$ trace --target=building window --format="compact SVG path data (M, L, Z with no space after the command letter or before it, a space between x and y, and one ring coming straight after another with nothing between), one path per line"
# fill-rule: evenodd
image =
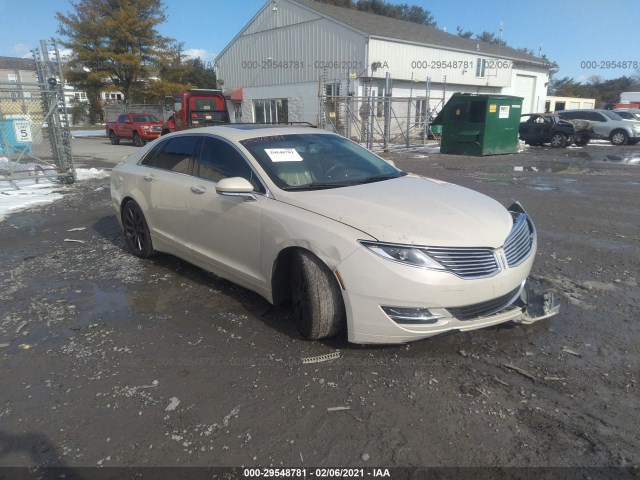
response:
M9 82L17 82L17 75L12 73L9 73L7 76Z
M486 64L486 60L485 58L481 58L479 57L476 63L476 77L481 77L481 78L485 77Z
M268 100L253 100L254 120L257 123L288 123L288 99L270 99Z
M415 110L415 124L414 122L415 127L421 128L424 123L425 123L426 119L427 107L427 103L426 98L422 100L416 100Z

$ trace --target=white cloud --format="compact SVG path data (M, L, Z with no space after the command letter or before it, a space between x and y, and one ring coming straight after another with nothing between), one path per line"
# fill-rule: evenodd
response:
M188 49L183 52L187 59L191 59L200 58L206 65L208 61L209 62L213 63L217 57L217 53L208 51L204 49L199 49L191 48L193 49Z
M18 54L22 53L27 52L29 51L29 47L25 44L23 43L19 43L13 46L13 52Z

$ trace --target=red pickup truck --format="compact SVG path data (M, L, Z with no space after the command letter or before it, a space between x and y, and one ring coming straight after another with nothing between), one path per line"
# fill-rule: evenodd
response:
M106 125L106 132L110 139L112 145L117 145L123 139L132 140L136 146L142 146L147 142L156 139L161 135L163 122L153 115L138 113L129 113L119 115L116 122L108 122Z

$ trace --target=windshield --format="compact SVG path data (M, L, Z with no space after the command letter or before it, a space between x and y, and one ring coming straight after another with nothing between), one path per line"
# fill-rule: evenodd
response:
M275 184L284 190L309 190L323 188L333 188L385 180L406 175L366 149L340 136L321 134L293 134L262 137L247 139L240 142L253 156Z
M134 115L133 119L135 123L136 122L140 122L140 123L144 122L153 123L157 123L159 122L158 118L153 115Z
M615 113L625 119L632 120L640 120L640 111L639 113L628 111L615 111Z

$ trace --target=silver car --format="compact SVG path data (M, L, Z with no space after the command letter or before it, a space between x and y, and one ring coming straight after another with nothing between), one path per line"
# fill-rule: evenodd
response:
M626 120L636 121L640 121L640 108L619 108L612 110L619 116Z
M556 112L561 118L569 120L587 120L593 129L596 138L608 139L613 145L636 144L640 139L640 121L627 121L617 114L610 110L592 109L584 109L580 110L565 110Z
M260 294L274 304L290 301L299 332L306 338L319 339L346 331L349 341L359 343L401 343L453 331L466 331L512 321L528 324L558 312L552 292L537 292L526 282L535 257L537 238L533 222L518 202L507 209L490 198L461 186L405 173L354 142L320 129L230 125L187 130L165 136L147 145L112 170L111 198L131 252L145 259L157 251L168 252Z

